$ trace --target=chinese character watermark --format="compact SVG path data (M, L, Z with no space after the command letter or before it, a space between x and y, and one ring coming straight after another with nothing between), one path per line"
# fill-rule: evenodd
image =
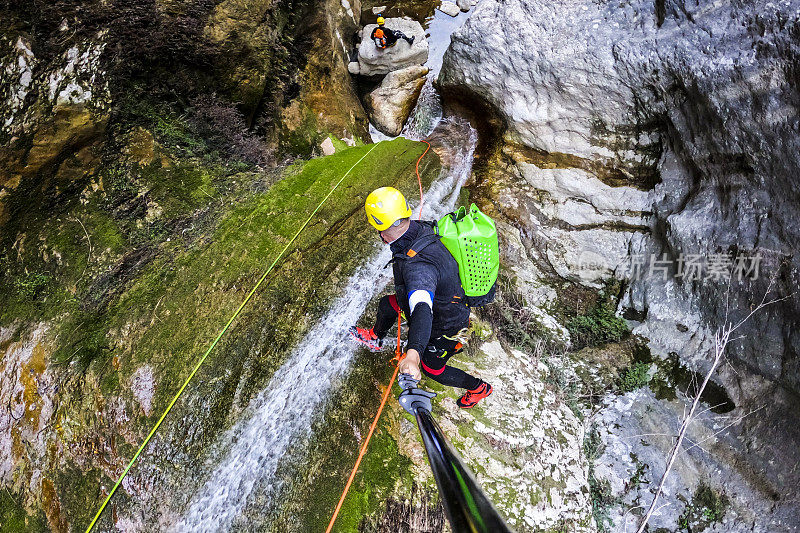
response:
M637 280L642 279L646 275L650 277L659 277L665 281L671 277L689 281L728 281L734 279L741 281L745 279L755 280L759 279L762 256L758 253L751 255L736 255L728 253L712 253L707 255L682 253L676 258L670 258L667 254L663 254L659 257L655 254L633 254L628 256L625 266L625 273L630 279Z

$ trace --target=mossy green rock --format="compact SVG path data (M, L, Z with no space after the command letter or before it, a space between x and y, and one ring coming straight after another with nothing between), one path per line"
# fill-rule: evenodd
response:
M6 305L0 318L0 349L3 353L2 377L24 384L26 392L12 397L12 412L31 412L0 435L12 452L6 464L15 472L2 510L12 523L38 523L43 512L49 523L75 530L85 527L120 472L211 342L273 261L275 267L205 363L130 474L132 486L123 486L101 520L101 528L110 528L115 506L137 506L137 483L165 483L160 462L189 464L226 428L283 361L293 345L321 315L357 266L374 251L378 243L362 212L363 200L373 188L392 184L412 197L418 185L413 168L426 145L400 139L389 142L346 149L331 156L293 165L266 191L259 175L221 175L212 169L152 166L141 173L134 186L148 186L147 199L163 207L152 215L162 228L158 234L136 241L118 212L108 206L103 188L88 189L82 200L37 223L31 213L18 252L21 262L45 278L5 264L2 297ZM419 166L425 186L439 173L439 158L429 153ZM327 194L328 199L303 229L304 223ZM230 188L225 179L250 185ZM163 198L159 199L158 181L164 180ZM196 193L201 187L208 193L208 201Z

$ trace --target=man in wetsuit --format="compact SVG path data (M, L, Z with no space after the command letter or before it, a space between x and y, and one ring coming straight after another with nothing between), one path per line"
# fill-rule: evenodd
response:
M389 331L399 312L403 312L408 321L408 337L406 357L400 362L400 372L410 374L414 379L421 380L421 373L444 385L467 389L457 403L461 408L470 408L492 393L491 385L447 363L453 355L462 352L463 345L459 338L468 328L470 311L465 302L465 294L460 282L457 262L436 235L431 222L410 220L411 211L402 193L392 187L382 187L372 192L366 199L365 208L369 222L377 229L383 242L389 245L393 255L393 267L395 294L381 298L375 323L371 329L352 327L350 332L360 342L373 351L382 349L382 339Z
M385 20L382 15L378 15L377 22L378 26L373 31L370 37L373 41L378 49L384 49L393 46L401 38L406 40L411 46L416 38L413 36L409 38L399 30L392 30L385 27Z

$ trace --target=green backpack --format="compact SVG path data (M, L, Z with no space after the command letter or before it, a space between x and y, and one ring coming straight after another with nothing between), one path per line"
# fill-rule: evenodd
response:
M495 222L486 215L473 203L468 211L463 205L456 211L447 214L438 221L436 230L441 241L453 256L458 264L461 283L467 298L467 304L471 307L478 307L493 302L499 270L499 246Z

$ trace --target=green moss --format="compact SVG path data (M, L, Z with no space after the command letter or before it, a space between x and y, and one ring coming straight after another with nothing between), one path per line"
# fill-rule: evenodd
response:
M396 483L400 483L404 486L411 486L413 480L411 474L411 461L399 453L396 441L391 435L385 418L381 430L370 442L369 454L365 455L357 476L343 504L335 530L341 532L358 532L360 524L364 518L373 515L393 492Z
M0 323L6 325L19 318L27 320L50 320L57 316L77 310L79 302L75 294L88 289L94 274L106 270L127 244L117 224L102 208L98 200L94 199L84 205L77 202L65 213L56 213L50 216L33 210L22 217L26 222L24 231L15 235L23 245L15 248L11 239L5 241L0 256L0 269L9 282L0 284L0 299L5 303L0 309Z
M284 129L281 134L280 139L280 145L286 152L303 157L310 157L316 148L324 138L326 136L319 132L318 122L314 113L304 107L302 113L302 117L299 124L293 129Z
M35 272L29 272L22 277L15 280L15 284L19 298L27 300L35 300L40 296L52 278L48 274Z
M618 381L618 390L622 392L629 392L637 389L646 386L650 380L650 365L643 362L636 362L623 370L620 374Z
M62 513L68 511L69 521L77 526L72 528L73 531L81 530L81 525L88 525L96 510L96 503L101 497L100 483L101 477L99 470L84 471L74 465L69 465L57 474L55 485L58 499Z
M344 150L348 148L348 146L344 141L333 135L328 136L332 142L334 147L337 152Z
M725 495L720 493L705 483L701 482L695 492L692 501L688 503L684 511L678 519L678 526L683 530L694 533L702 531L714 524L720 522L730 504L729 498Z
M183 164L173 167L162 168L160 163L154 163L141 170L141 183L149 190L148 195L163 211L163 217L172 218L189 213L217 198L217 191L212 181L217 176L212 173L209 168Z
M569 320L565 325L570 334L574 349L578 349L588 346L595 346L606 343L619 341L626 337L629 331L627 325L623 319L615 315L613 311L604 305L600 304L591 309L587 314L577 316Z
M35 533L48 531L47 523L43 512L39 511L35 515L30 515L18 502L21 498L12 494L6 487L0 490L0 531L11 533Z
M634 465L636 465L636 469L633 475L626 485L628 489L629 488L636 488L639 484L649 482L645 479L645 475L649 467L647 464L641 462L638 458L637 454L633 453L630 453L630 457Z

